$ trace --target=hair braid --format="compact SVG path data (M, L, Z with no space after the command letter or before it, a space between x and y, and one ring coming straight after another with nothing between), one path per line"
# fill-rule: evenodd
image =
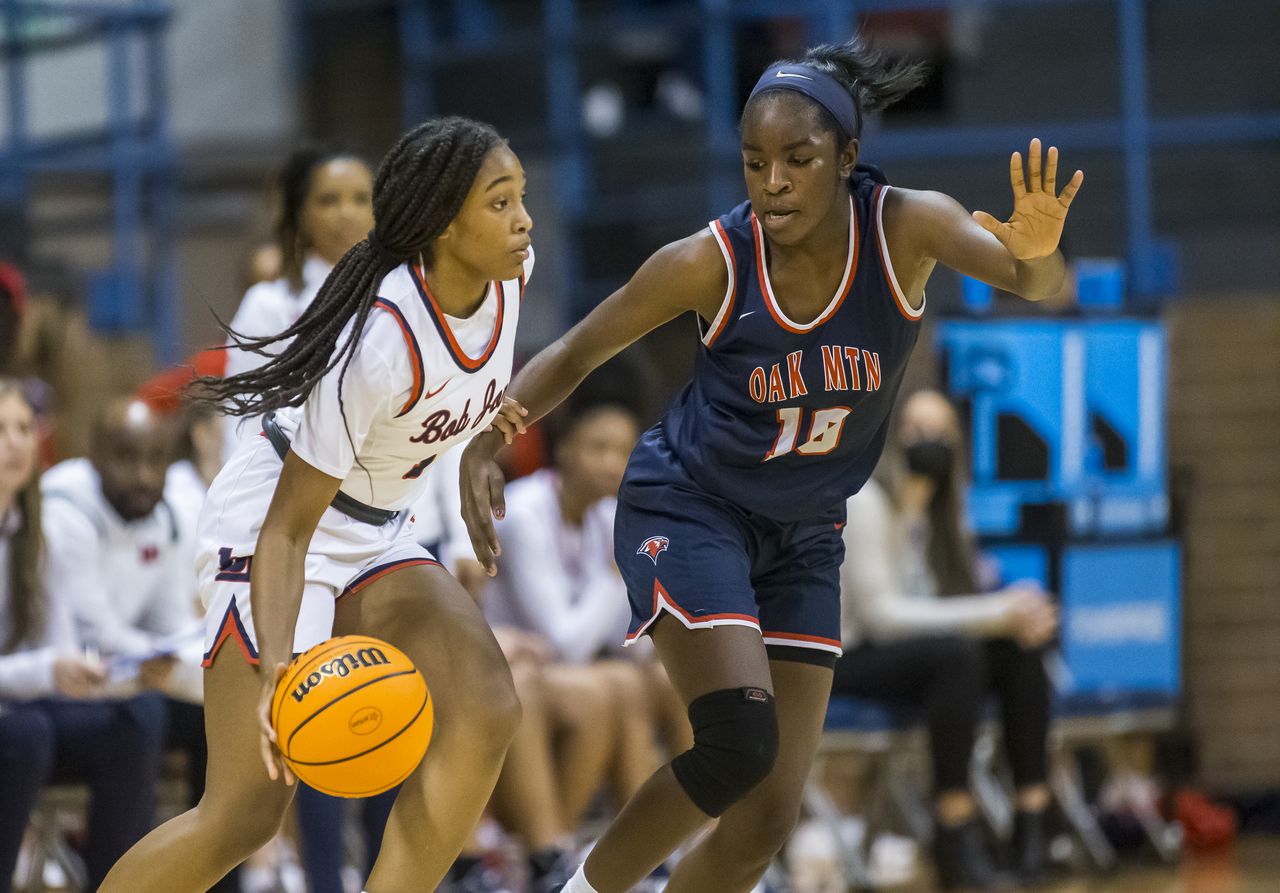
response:
M377 296L377 289L384 277L402 263L422 255L429 259L432 244L459 212L487 152L502 139L491 126L466 118L454 116L429 120L405 133L387 154L378 169L373 188L374 233L384 250L376 250L365 238L340 259L300 318L283 332L259 338L248 337L223 326L240 348L272 357L264 366L224 379L205 377L197 379L198 399L222 405L229 415L257 415L280 407L300 405L320 379L341 363L340 385ZM289 344L276 356L268 349L285 341ZM337 343L348 323L352 325L341 345Z

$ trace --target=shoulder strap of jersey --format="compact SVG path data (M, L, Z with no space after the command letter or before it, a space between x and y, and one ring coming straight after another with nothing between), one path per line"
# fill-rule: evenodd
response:
M413 372L413 386L409 397L397 413L397 419L409 412L422 397L425 377L424 361L420 347L404 314L398 305L380 296L375 301L373 306L389 313L399 326L410 355Z
M737 283L737 262L732 241L720 218L708 224L708 228L715 240L725 262L727 274L727 287L718 313L703 329L701 337L705 346L711 348L722 334L731 318L736 301ZM698 322L702 325L701 317Z
M924 310L924 300L918 309L912 307L897 279L891 260L883 223L883 209L885 198L891 187L887 185L882 184L875 187L872 199L872 218L876 244L882 272L892 294L897 309L908 321L917 322L922 318Z

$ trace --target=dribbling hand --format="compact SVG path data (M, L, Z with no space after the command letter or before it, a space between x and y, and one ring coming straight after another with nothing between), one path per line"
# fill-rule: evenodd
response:
M1029 176L1024 176L1022 153L1013 152L1010 162L1010 173L1014 199L1014 208L1011 217L1003 223L985 211L973 211L973 218L985 229L993 234L1018 261L1029 261L1047 257L1057 250L1068 210L1084 179L1083 171L1077 170L1059 195L1056 191L1058 148L1051 146L1047 152L1047 161L1042 174L1041 143L1038 138L1031 141L1029 151Z
M499 445L494 430L475 437L465 449L461 460L460 477L461 510L476 558L490 577L496 575L496 558L501 551L493 520L505 515L504 476L493 457Z
M283 778L286 785L293 785L295 781L294 775L283 759L278 747L277 736L271 720L272 705L277 684L286 671L286 664L276 663L273 670L262 669L263 685L258 711L260 730L260 752L269 777L273 782Z

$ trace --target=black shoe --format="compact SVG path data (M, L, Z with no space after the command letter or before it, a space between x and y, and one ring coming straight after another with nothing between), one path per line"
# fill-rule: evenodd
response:
M1019 810L1015 815L1013 838L1014 868L1021 882L1030 885L1037 885L1045 882L1047 878L1048 841L1044 811L1035 812Z
M976 821L970 820L960 825L952 827L939 825L936 829L933 844L933 853L940 887L945 890L999 891L1012 889L1012 879L998 872L993 866L982 835Z

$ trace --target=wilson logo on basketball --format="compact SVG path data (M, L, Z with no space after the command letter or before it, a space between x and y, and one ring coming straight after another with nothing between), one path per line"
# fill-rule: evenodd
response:
M387 665L390 661L383 651L375 647L357 649L354 653L343 654L324 664L308 675L291 694L295 701L301 702L311 690L321 683L325 677L336 677L343 678L358 670L376 666Z

